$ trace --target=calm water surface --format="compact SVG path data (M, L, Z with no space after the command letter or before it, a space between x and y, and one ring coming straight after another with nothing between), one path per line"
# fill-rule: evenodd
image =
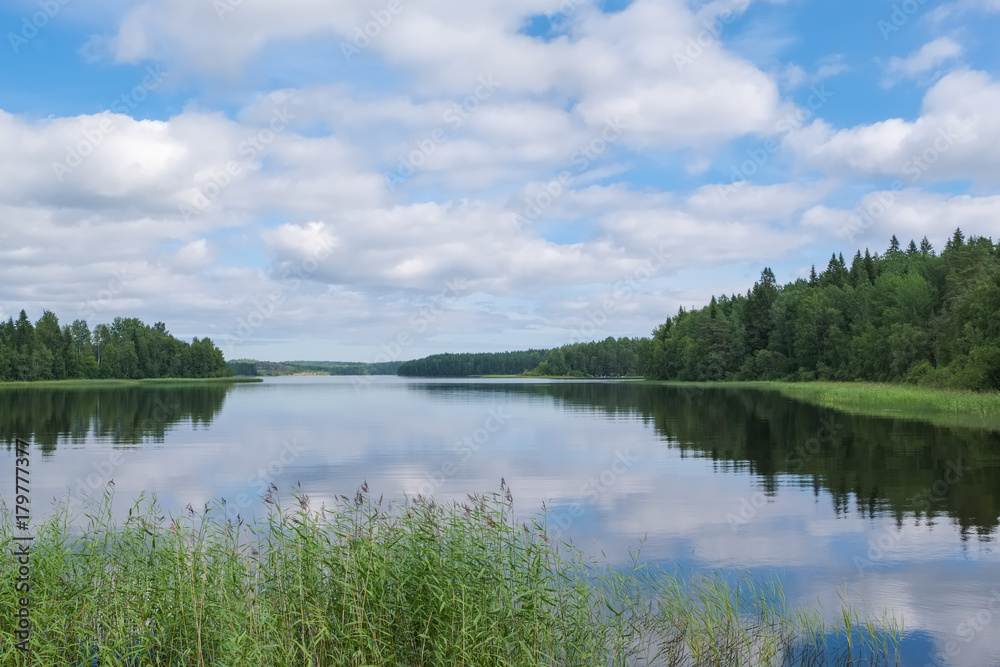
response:
M875 609L889 607L906 620L905 664L1000 665L1000 558L996 543L1000 513L1000 432L944 428L918 422L851 416L790 401L772 392L734 389L688 390L628 383L521 381L433 381L392 378L289 377L231 386L146 387L93 390L37 388L0 390L0 435L6 443L4 470L13 470L12 439L17 436L33 442L32 511L43 514L53 499L102 489L113 478L120 514L140 492L155 493L165 509L175 511L225 497L229 512L250 516L261 511L259 497L272 482L285 492L298 483L316 505L335 495L352 495L365 479L374 494L393 500L423 492L442 500L497 490L502 476L511 484L517 511L527 518L547 504L549 528L593 555L621 564L643 541L640 558L674 570L739 569L780 575L789 603L834 609L844 591ZM0 488L5 499L13 488L13 474Z

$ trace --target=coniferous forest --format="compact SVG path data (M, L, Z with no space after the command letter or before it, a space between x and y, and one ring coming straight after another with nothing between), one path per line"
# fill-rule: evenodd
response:
M1000 390L1000 247L984 236L967 239L958 229L939 255L927 240L902 247L894 235L885 254L857 253L848 263L841 254L831 258L825 270L781 287L770 269L764 269L759 281L744 295L713 297L708 306L696 311L681 310L656 329L641 349L641 363L650 379L697 381L724 380L859 380L914 383L934 386L983 390Z
M950 388L1000 391L1000 247L984 236L966 239L959 228L939 255L927 239L902 247L895 235L884 254L858 251L848 263L842 254L832 256L824 270L782 286L768 267L764 269L758 282L745 294L715 297L701 310L681 311L654 330L652 338L622 338L567 345L555 349L491 354L443 354L403 363L399 375L452 376L519 373L528 368L528 375L595 377L643 376L657 380L704 381L733 380L811 380L903 382Z
M17 320L10 318L0 325L0 381L19 381L81 379L199 378L231 376L222 353L208 337L188 343L172 336L161 321L150 326L134 318L115 318L111 324L99 324L91 330L86 321L78 319L69 325L60 325L58 317L47 309L34 325L22 309Z
M476 375L503 375L518 374L536 367L548 357L549 350L532 350L495 353L451 353L432 355L422 359L407 361L398 368L399 376L435 377L460 377Z

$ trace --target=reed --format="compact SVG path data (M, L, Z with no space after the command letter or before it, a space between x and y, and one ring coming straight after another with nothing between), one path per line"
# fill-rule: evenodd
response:
M165 514L155 498L139 497L123 522L113 520L111 491L89 501L82 515L72 517L62 504L37 529L32 552L32 651L35 665L169 666L238 665L443 665L714 665L833 664L845 658L888 664L894 662L901 633L892 619L864 620L850 607L839 626L824 623L817 612L787 611L777 582L718 575L681 577L642 563L638 555L627 569L589 561L568 545L551 543L542 516L526 523L515 520L509 487L449 505L418 496L394 508L373 499L364 485L353 498L339 497L334 507L316 509L305 494L293 492L290 507L284 507L274 488L265 498L267 514L253 522L228 517L222 501L173 516ZM0 665L22 664L14 642L12 618L17 605L12 559L3 555L0 577ZM4 506L0 542L4 554L12 553L11 515Z

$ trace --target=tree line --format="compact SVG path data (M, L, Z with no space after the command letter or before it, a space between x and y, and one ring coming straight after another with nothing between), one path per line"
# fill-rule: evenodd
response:
M848 265L842 255L833 255L822 274L813 268L809 277L780 286L770 268L764 268L759 281L744 295L712 297L708 306L688 312L683 309L660 325L640 348L640 363L650 379L696 381L725 380L858 380L917 383L943 387L1000 390L1000 247L984 236L967 240L958 228L939 256L925 236L919 246L912 240L904 250L894 235L885 254L858 251Z
M245 376L273 376L288 375L305 372L311 372L332 375L396 375L403 361L376 362L297 361L273 362L248 359L238 359L227 362L228 366L236 375Z
M169 377L182 378L226 377L232 375L221 352L208 337L185 342L172 336L161 321L150 326L135 318L115 318L111 324L97 324L92 331L85 320L77 319L72 324L60 326L58 316L46 309L36 323L32 323L22 309L16 322L12 317L0 325L0 381L23 381L77 379L136 379Z
M421 359L405 362L399 367L398 374L402 376L433 377L463 377L485 375L504 375L594 377L638 377L642 375L640 360L641 338L608 338L602 341L569 344L555 349L535 349L497 353L451 353L432 355Z
M464 377L480 375L511 375L520 374L535 368L547 358L551 350L530 349L523 351L511 351L496 353L449 353L433 355L420 359L405 362L398 368L398 375L418 377Z
M545 360L527 375L589 377L638 377L643 375L639 353L642 343L640 338L617 338L609 337L602 341L569 344L551 351Z
M814 380L903 382L979 390L1000 390L1000 247L987 237L966 237L958 228L939 255L925 236L919 245L912 239L904 250L894 234L884 254L857 251L849 263L836 252L821 273L813 267L808 278L779 285L771 268L764 268L759 281L744 294L714 296L702 309L688 311L682 308L653 331L651 338L622 338L568 345L556 349L498 353L440 354L402 364L398 374L416 376L455 376L511 374L599 377L643 376L655 380L706 381L729 380Z

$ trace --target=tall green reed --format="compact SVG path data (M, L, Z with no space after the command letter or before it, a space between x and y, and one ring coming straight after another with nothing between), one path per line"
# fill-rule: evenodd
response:
M570 545L551 543L542 517L517 522L509 487L502 481L500 493L469 496L464 502L443 504L418 496L394 508L373 499L364 484L353 498L339 496L332 507L315 509L307 495L294 490L287 508L273 487L265 497L266 515L252 522L227 517L223 501L168 516L154 497L139 497L123 522L115 522L111 490L89 501L81 518L61 504L38 529L32 556L32 649L35 665L256 665L277 667L307 665L714 665L829 664L844 659L891 664L902 632L889 617L878 623L862 619L848 606L841 626L826 625L816 613L786 611L779 584L743 574L733 586L720 575L680 577L642 563L637 553L630 567L623 569L588 561ZM13 613L17 604L12 559L2 556L0 576L0 665L20 665L13 637ZM11 554L11 516L3 507L0 548Z

